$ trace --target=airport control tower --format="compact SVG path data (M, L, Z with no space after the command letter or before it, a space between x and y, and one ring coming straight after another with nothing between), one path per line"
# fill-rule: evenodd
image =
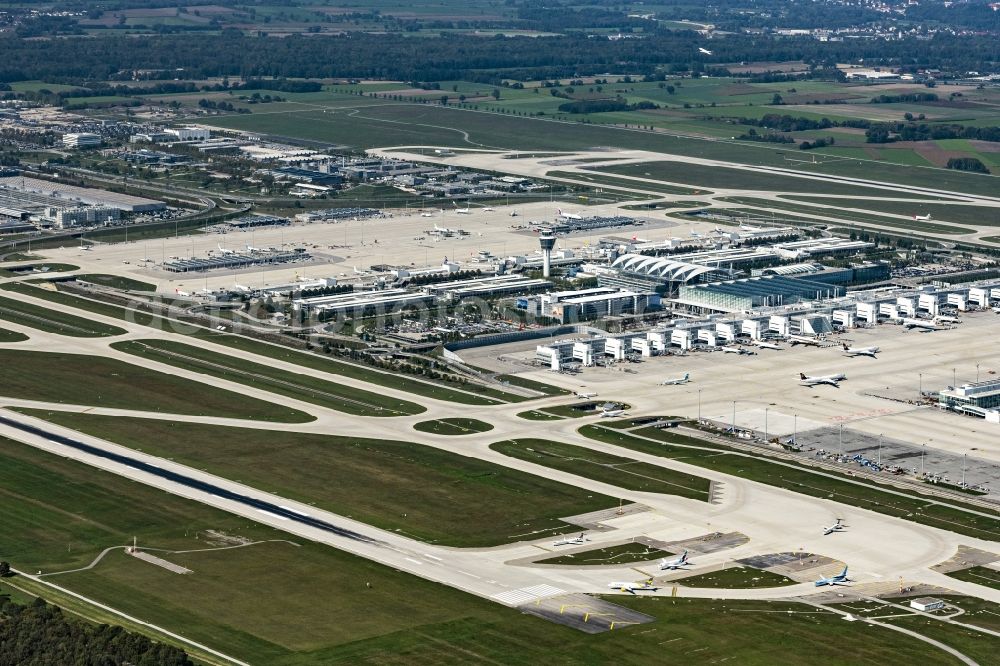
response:
M547 278L550 277L551 255L553 249L557 238L549 232L544 232L539 237L539 242L543 257L543 277Z

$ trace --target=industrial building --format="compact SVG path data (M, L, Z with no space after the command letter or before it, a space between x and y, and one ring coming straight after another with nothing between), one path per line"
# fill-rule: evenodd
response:
M80 149L99 147L102 143L102 138L99 134L87 133L69 133L62 136L62 143L65 148Z
M49 207L62 208L76 207L81 205L114 207L125 213L145 213L166 210L166 204L160 201L93 188L78 187L47 180L20 176L0 177L0 196L6 200L21 201L25 206L9 206L14 208L41 209Z
M297 214L294 218L296 222L301 222L308 223L330 221L349 219L360 219L379 216L382 215L381 211L369 208L353 207L346 207L344 208L333 208L320 210L316 210Z
M206 128L202 128L191 126L172 128L165 129L164 133L170 136L175 140L180 141L204 141L211 138L211 131Z
M69 208L49 208L46 215L46 219L51 221L56 228L66 228L76 226L89 226L114 223L120 220L121 211L117 208L106 206L78 206Z

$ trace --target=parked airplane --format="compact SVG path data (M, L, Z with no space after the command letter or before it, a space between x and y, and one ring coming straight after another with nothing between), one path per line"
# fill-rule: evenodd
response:
M838 518L834 524L830 526L824 528L823 533L824 535L828 535L832 533L842 531L847 527L842 524L842 519Z
M825 586L830 585L828 586L844 585L851 581L847 576L848 572L848 568L846 565L840 574L830 577L825 577L821 576L820 580L815 582L815 587Z
M452 202L455 209L456 214L462 214L467 215L472 214L468 203L467 203L465 208L459 208L455 202Z
M482 208L483 212L492 212L495 210L491 207L489 207L487 206Z
M589 399L597 396L599 394L595 392L589 392L585 393L579 392L574 393L578 398L585 399Z
M577 537L570 537L558 540L551 545L555 546L574 545L579 545L589 540L584 538L584 533L582 533Z
M875 346L869 347L852 347L845 343L843 346L844 353L849 356L869 356L876 359L876 355L879 351L879 347Z
M720 349L725 353L734 353L742 355L755 355L754 351L738 346L724 346Z
M665 558L660 560L659 565L659 570L675 570L688 565L689 564L688 557L688 551L684 550L680 556L672 560L668 560Z
M175 294L182 297L190 297L191 293L177 289L175 289Z
M427 212L422 212L419 217L426 218L431 218L433 217L433 213Z
M839 388L839 382L847 379L846 375L842 373L828 376L807 376L803 373L800 373L800 380L804 386L813 386L821 384L827 384Z
M921 215L914 215L913 218L915 220L922 220L926 221L931 219L931 214L927 213L929 214Z
M667 379L660 382L660 385L679 385L687 383L690 381L689 373L685 373L682 377L672 378Z
M817 339L806 336L796 335L790 335L789 340L792 346L803 345L820 347L820 343Z
M613 417L617 417L626 415L626 410L622 409L614 409L610 410L606 409L603 409L600 415L603 418Z
M691 237L694 238L701 238L702 234L696 230L692 229L690 233Z
M761 340L754 340L753 343L757 346L766 349L779 350L783 349L778 344L766 342Z
M249 244L246 245L246 250L251 253L264 251L260 248L256 248L252 246Z
M628 582L612 582L607 586L611 589L634 594L639 591L655 591L659 588L652 584L652 579L648 579L642 583Z
M958 324L962 321L957 317L946 315L937 315L934 317L934 321L937 322L949 324Z
M900 320L906 330L911 330L915 328L919 329L924 332L944 330L944 327L940 326L932 321L905 317Z
M566 213L560 208L557 209L558 217L563 219L570 220L581 220L583 219L581 215L573 213Z
M699 47L698 51L702 54L707 55L713 55L713 52L702 47Z
M219 243L218 248L219 252L220 252L224 255L228 255L235 254L235 250L232 250L224 248Z

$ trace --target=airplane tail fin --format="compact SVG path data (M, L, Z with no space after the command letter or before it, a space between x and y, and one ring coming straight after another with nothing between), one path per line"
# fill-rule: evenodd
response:
M689 378L689 373L685 373L684 377L683 378L684 380L688 380Z
M805 374L800 372L800 379L803 380L807 379L808 378L804 375Z
M848 344L844 343L842 346L845 351L849 349L849 348Z
M844 568L842 571L839 575L840 578L846 578L848 571L848 567L846 564Z

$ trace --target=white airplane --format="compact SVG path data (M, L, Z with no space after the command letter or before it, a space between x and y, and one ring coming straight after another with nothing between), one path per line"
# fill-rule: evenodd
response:
M834 386L839 388L839 382L847 379L846 375L842 373L828 376L806 376L804 373L800 373L800 380L803 386L813 386L823 384Z
M422 212L419 217L426 218L431 218L433 217L433 213L427 212Z
M633 594L639 591L656 591L659 587L653 586L652 579L648 579L642 583L628 582L612 582L608 584L609 589L616 590Z
M676 570L688 565L689 565L688 556L688 551L684 550L680 556L672 560L668 560L665 558L660 560L659 565L659 570Z
M690 233L691 237L694 238L701 238L702 234L693 229L692 229Z
M626 410L622 409L615 409L611 410L605 409L601 411L600 417L605 418L611 418L616 417L623 416L627 414Z
M814 338L798 335L790 335L789 340L792 346L802 345L819 347L820 345L819 341Z
M491 207L485 206L487 207L483 207L482 210L484 212L492 212L495 210Z
M666 380L660 382L660 385L681 385L689 382L690 380L689 373L685 373L682 377L666 379Z
M589 540L584 537L584 533L582 533L577 537L570 537L558 540L551 545L555 546L574 545L579 545Z
M741 355L755 355L756 353L751 350L738 346L724 346L720 349L725 353L733 353Z
M218 248L219 252L220 252L224 255L228 255L235 254L235 250L232 250L224 248L219 243Z
M821 576L820 580L815 582L815 587L826 586L846 585L851 580L847 577L848 569L846 565L841 573L837 575L829 577L825 577Z
M931 219L931 214L927 213L929 214L921 215L914 215L913 218L915 220L922 220L926 221Z
M845 343L843 346L844 353L848 356L868 356L874 358L879 351L879 347L875 346L869 347L852 347Z
M471 210L467 202L466 208L459 208L455 202L452 202L455 209L456 214L460 214L467 215L471 214Z
M698 51L702 54L707 55L713 55L713 52L702 47L699 47Z
M583 219L581 215L573 213L566 213L560 208L557 209L558 217L563 219L570 220L581 220Z
M925 332L945 330L945 328L929 320L924 320L913 318L904 318L900 321L907 331L915 328L920 329Z
M251 290L247 287L234 282L233 289L234 291L242 293L246 293L250 291Z
M835 524L824 528L823 530L823 534L826 535L836 532L844 531L847 527L843 525L841 518L837 518Z
M191 293L177 289L175 289L175 294L182 297L190 297Z
M257 252L264 251L260 248L256 248L252 246L248 243L246 246L247 251L253 253L253 252Z
M580 393L582 392L576 392L575 394L578 398L585 399L589 399L597 396L599 394L595 392Z
M757 346L766 349L779 350L783 349L779 345L774 343L770 343L760 340L754 340L753 343Z
M934 321L937 322L949 324L958 324L962 321L957 317L946 315L937 315L934 317Z

